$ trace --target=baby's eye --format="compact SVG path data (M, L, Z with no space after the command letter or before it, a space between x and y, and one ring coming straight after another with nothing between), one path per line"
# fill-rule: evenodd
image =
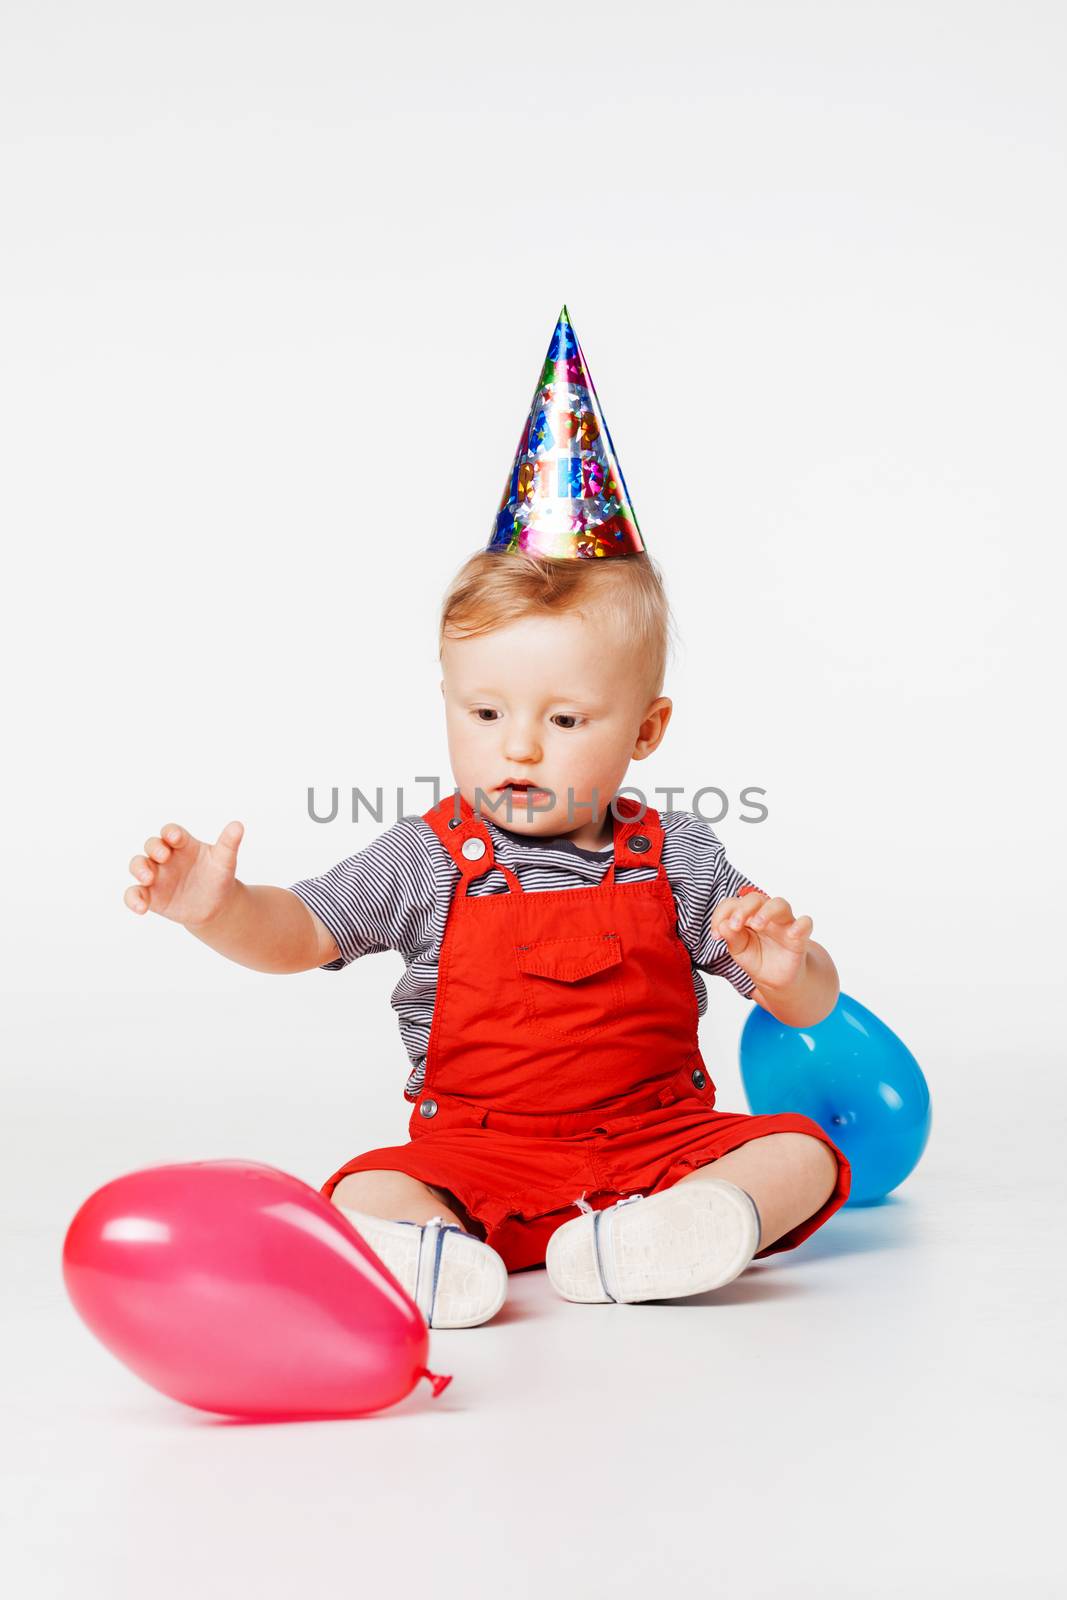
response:
M585 720L574 714L566 714L562 713L556 715L554 719L562 726L571 727L575 727Z
M474 714L480 720L488 720L495 719L497 713L491 708L475 708Z

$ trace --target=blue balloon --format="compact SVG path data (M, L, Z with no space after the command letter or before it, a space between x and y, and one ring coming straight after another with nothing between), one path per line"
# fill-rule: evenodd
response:
M832 1013L819 1024L801 1029L785 1025L757 1004L746 1021L741 1038L741 1075L751 1111L758 1114L792 1111L813 1119L830 1137L852 1165L852 1183L848 1204L863 1205L883 1199L911 1173L924 1151L931 1127L930 1093L923 1074L909 1050L884 1022L851 997L842 992Z

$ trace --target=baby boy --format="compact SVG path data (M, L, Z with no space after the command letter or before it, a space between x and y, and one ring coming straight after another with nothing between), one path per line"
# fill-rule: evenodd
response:
M391 997L410 1062L408 1141L352 1157L322 1187L437 1327L468 1327L493 1318L505 1300L509 1272L544 1265L553 1288L569 1301L606 1304L668 1299L713 1290L735 1279L754 1257L795 1247L847 1200L848 1162L817 1123L794 1113L759 1116L719 1111L696 1033L707 999L702 973L718 975L790 1027L811 1026L829 1015L839 995L835 964L785 898L762 892L731 865L712 827L687 810L656 811L621 793L629 765L660 747L673 709L663 690L671 619L660 573L643 547L581 352L564 315L557 327L490 546L467 560L448 589L440 617L439 656L454 790L420 816L405 816L326 874L284 887L245 884L235 875L243 825L231 821L211 844L168 822L131 861L127 906L178 922L215 951L260 972L339 970L366 953L398 950L406 969Z

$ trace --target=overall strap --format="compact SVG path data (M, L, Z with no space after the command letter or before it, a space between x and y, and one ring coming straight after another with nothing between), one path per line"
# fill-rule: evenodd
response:
M464 896L471 882L482 877L493 867L507 879L512 892L524 892L514 871L496 859L491 835L483 819L478 816L459 791L443 797L438 804L428 810L423 816L451 857L461 876Z
M494 868L504 875L513 891L524 892L516 874L502 862L497 861L489 829L461 794L457 791L444 797L423 816L450 855L462 878L464 895L468 885ZM614 798L615 817L613 858L601 882L605 885L615 883L617 869L627 867L652 867L661 870L663 830L657 809L647 806L642 814L641 803L633 797L621 795Z
M619 795L614 798L613 804L616 815L613 859L603 882L614 882L617 870L626 867L654 867L662 874L661 858L664 834L658 811L651 807L645 807L643 814L641 804L635 797Z

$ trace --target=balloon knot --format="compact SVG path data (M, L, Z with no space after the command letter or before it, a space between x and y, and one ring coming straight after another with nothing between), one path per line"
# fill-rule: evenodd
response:
M423 1366L417 1369L417 1377L425 1377L432 1385L433 1398L437 1398L452 1380L452 1375L435 1375Z

